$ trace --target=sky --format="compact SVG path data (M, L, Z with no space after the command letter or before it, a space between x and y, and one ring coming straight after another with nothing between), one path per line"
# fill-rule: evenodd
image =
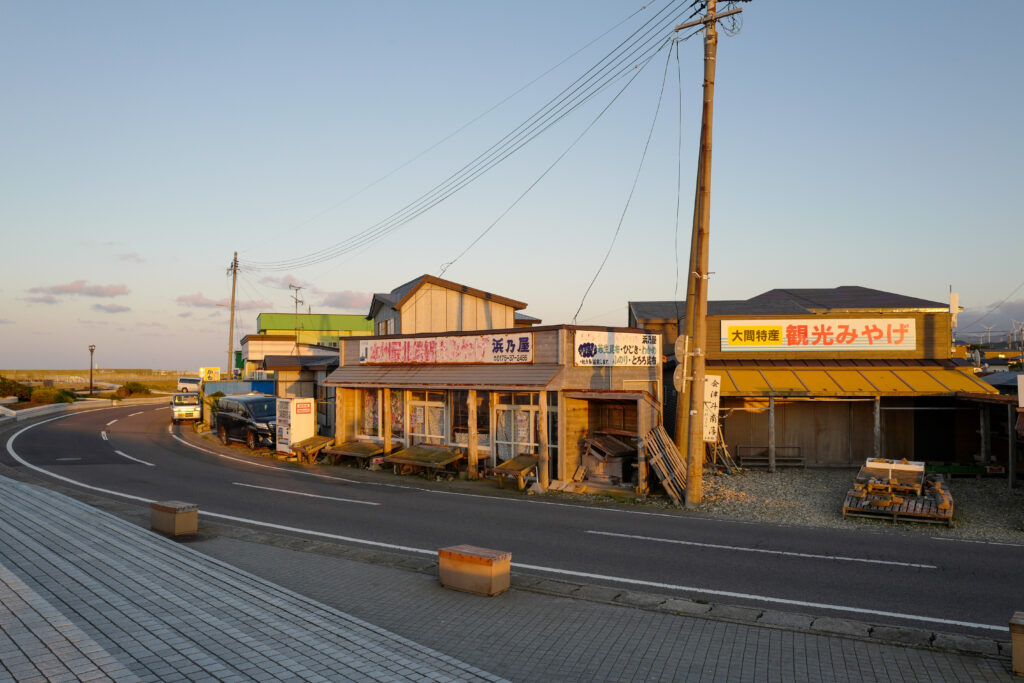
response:
M521 0L511 5L463 1L374 3L253 1L175 2L0 0L0 330L0 368L88 368L88 344L95 344L97 367L182 369L221 364L226 360L232 256L240 259L234 339L256 331L257 313L295 310L290 284L301 286L302 311L366 314L370 297L427 273L528 303L525 312L550 324L626 325L628 301L683 298L699 137L703 52L700 35L673 44L671 29L690 1ZM1003 334L1024 317L1023 128L1024 3L1014 0L985 3L783 3L755 0L744 4L740 30L720 33L715 88L709 298L744 299L774 288L863 286L945 303L951 289L960 295L960 331ZM650 53L602 61L644 26L656 27ZM463 168L518 130L536 132L514 149L499 146L494 165ZM567 91L593 95L549 119L532 118ZM610 62L618 75L599 90L584 90L577 79ZM430 194L452 177L459 191Z

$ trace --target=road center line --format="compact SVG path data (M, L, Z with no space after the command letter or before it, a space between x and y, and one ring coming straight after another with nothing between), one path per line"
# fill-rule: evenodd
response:
M143 413L143 411L139 411L128 415L128 417L139 415Z
M626 534L593 530L589 530L584 533L597 535L691 546L723 550L769 554L810 559L820 559L834 561L858 562L876 564L928 569L938 569L936 565L869 559L844 556L815 554L724 545Z
M106 431L101 431L101 437L104 441L108 441L109 440Z
M155 466L154 464L134 457L127 454L119 450L115 450L115 453L125 458L129 459L151 467Z
M117 422L118 421L117 417L106 424L106 426L109 426Z
M374 502L314 494L284 489L261 486L232 481L233 485L263 490L283 493L314 498L375 506L381 505L380 503Z
M1006 625L992 625L855 607L811 602L662 583L622 577L616 577L528 564L512 563L516 567L581 578L597 579L620 583L710 595L748 599L756 601L802 607L813 607L850 613L874 615L919 622L964 626L970 628L1006 632ZM201 510L200 514L204 516L314 536L437 557L437 549L424 549L298 528ZM148 504L156 501L151 499L89 485L73 479L54 473L25 461L13 450L13 442L20 434L32 428L67 416L63 415L27 426L10 436L6 443L7 450L11 457L24 466L45 475L86 489Z

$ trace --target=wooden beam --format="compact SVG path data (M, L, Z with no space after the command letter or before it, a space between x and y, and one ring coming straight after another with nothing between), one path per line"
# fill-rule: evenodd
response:
M539 409L538 418L540 421L538 427L539 447L539 456L537 468L538 481L541 487L546 491L549 485L549 445L548 424L547 391L539 391Z
M876 396L874 400L873 423L873 458L882 458L881 429L881 421L880 396Z
M391 453L392 447L391 412L391 390L385 387L382 391L382 399L383 405L378 413L381 417L381 431L383 438L384 454L387 455Z
M774 396L769 396L769 414L768 437L768 446L769 472L775 473L776 468L776 441L775 418L775 400Z
M477 394L476 390L469 390L467 403L468 411L468 445L467 449L468 473L469 479L474 480L479 478L478 457L477 402Z

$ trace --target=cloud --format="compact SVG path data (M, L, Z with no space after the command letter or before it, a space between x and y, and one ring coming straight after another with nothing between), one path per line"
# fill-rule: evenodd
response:
M28 297L21 299L29 303L48 304L56 304L58 300L55 296L45 295L44 296Z
M144 259L136 252L126 253L120 254L115 258L119 261L129 261L139 263L143 263Z
M14 321L13 321L9 319L0 319L0 325L7 324L13 324Z
M311 288L311 284L299 280L290 274L282 277L266 276L260 279L259 283L281 289L288 289L291 284L303 288Z
M90 285L84 280L77 280L66 284L32 288L27 291L34 294L55 295L78 295L105 298L127 295L130 291L125 285Z
M193 316L193 312L184 312L178 314L178 317L183 318L188 318Z
M137 327L145 327L162 328L167 327L163 323L157 322L141 322L136 324Z
M109 313L120 313L130 311L130 307L114 304L95 304L90 308L93 310Z
M91 326L108 326L110 323L106 321L98 321L92 320L80 319L77 321L81 324Z
M198 308L230 307L230 299L226 298L218 300L212 300L199 293L188 295L183 295L176 298L176 302L180 305ZM240 301L236 300L235 306L236 310L259 310L271 308L271 304L266 301Z
M330 308L351 309L367 309L372 298L371 293L346 290L335 292L324 292L324 298L320 305Z

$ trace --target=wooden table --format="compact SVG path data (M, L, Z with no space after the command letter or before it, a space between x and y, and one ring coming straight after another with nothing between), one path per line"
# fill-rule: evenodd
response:
M314 436L290 445L289 448L297 457L300 462L307 462L313 465L316 461L320 452L334 440L332 438L323 436Z
M420 467L429 476L429 471L441 472L465 456L460 449L435 445L419 444L396 452L384 458L384 462L394 465L395 474L400 474ZM453 475L454 471L448 473Z
M322 451L324 455L332 458L332 464L337 464L341 457L348 457L357 459L362 466L366 466L371 458L385 454L384 453L383 445L375 442L365 441L348 441Z
M539 457L535 455L521 454L494 467L492 471L498 476L499 487L503 487L504 479L516 479L518 490L522 491L525 487L525 477L533 470L535 474L539 461Z

